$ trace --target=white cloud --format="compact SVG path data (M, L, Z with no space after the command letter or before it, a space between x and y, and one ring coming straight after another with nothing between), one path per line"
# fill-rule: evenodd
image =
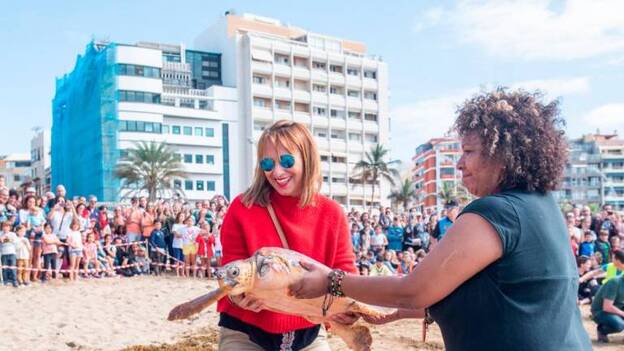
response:
M498 56L527 59L569 60L592 57L600 55L624 53L624 0L566 0L561 10L553 10L553 0L464 0L452 9L445 10L443 22L452 28L461 42L476 44L482 46L491 54Z
M483 86L464 89L446 95L418 101L413 103L399 105L392 109L391 113L392 119L392 147L393 157L409 163L416 147L431 138L443 136L451 128L456 116L456 110L464 101L480 91L494 89L495 84L487 84ZM501 84L514 89L521 88L530 91L538 89L545 93L547 99L554 99L560 97L586 93L591 89L588 77L574 77L572 78L533 80ZM624 116L624 112L619 115Z
M444 9L441 7L436 7L429 9L423 13L423 15L418 17L413 27L413 32L419 32L423 30L434 26L441 22L444 14Z
M609 133L615 130L619 129L618 132L623 134L624 130L624 103L611 103L596 108L590 111L583 119L584 123L593 128L599 129L604 133Z

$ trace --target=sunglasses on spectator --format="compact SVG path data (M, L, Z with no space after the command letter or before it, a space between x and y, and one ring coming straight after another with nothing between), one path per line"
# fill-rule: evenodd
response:
M284 154L279 157L279 163L282 168L288 169L293 167L295 163L295 157L291 154ZM264 157L260 162L260 167L264 172L268 172L272 171L275 167L275 160L268 157Z

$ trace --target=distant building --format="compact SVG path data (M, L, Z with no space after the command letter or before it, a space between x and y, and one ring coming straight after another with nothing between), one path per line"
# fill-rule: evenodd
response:
M442 138L433 138L417 147L413 158L414 166L412 170L412 178L416 187L418 203L425 211L441 210L444 205L443 201L439 195L445 187L456 191L461 181L461 176L456 167L461 154L460 143L459 139L455 137L444 137Z
M599 206L603 204L609 204L618 209L624 209L624 140L618 138L617 134L588 134L576 139L569 140L569 156L560 189L554 194L560 203L565 203L585 205L594 204Z
M51 189L51 173L50 166L51 162L50 151L50 130L40 130L31 140L31 176L33 184L38 194L43 194Z
M238 87L239 98L241 154L244 171L243 183L250 184L256 157L255 148L260 134L267 126L279 119L293 120L306 124L315 138L321 154L323 182L322 192L346 207L360 207L371 202L370 185L364 186L355 176L353 168L375 144L379 143L388 148L390 144L388 97L388 65L379 58L368 54L363 43L312 32L282 23L274 19L247 14L239 15L230 13L220 19L197 38L195 46L200 49L221 53L223 61L223 85ZM388 204L389 184L382 180L372 204Z
M5 185L10 189L19 189L23 183L32 181L30 176L31 170L31 160L28 154L8 154L10 155L0 156L0 175L4 176L5 180Z
M65 184L69 196L95 194L101 201L115 201L130 191L115 175L115 167L139 141L165 142L177 153L187 175L186 179L175 179L172 185L174 193L179 193L191 200L204 200L221 193L228 197L241 191L237 143L232 143L238 133L237 93L235 89L221 86L221 54L187 49L180 45L140 42L134 45L103 42L93 42L88 45L84 54L79 56L73 71L57 80L53 108L52 143L52 185Z

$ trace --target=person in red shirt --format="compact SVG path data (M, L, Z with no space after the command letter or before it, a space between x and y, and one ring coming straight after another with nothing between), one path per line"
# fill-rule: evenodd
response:
M347 218L338 203L320 194L321 180L320 157L314 140L305 126L297 122L282 120L276 122L265 130L258 141L257 160L253 182L246 192L234 199L225 216L221 230L221 241L223 249L223 264L252 256L256 250L265 247L283 247L281 240L267 209L267 205L271 204L284 233L288 248L306 255L330 267L356 273L355 260L350 237ZM272 312L264 309L263 302L248 293L221 299L218 304L221 328L219 350L224 351L243 350L330 350L324 332L319 327L300 317ZM343 314L336 317L337 322L352 323L358 319L355 315Z
M214 255L213 252L213 248L215 241L214 235L210 233L210 226L208 223L204 222L201 227L200 232L195 241L198 247L197 255L201 258L201 268L195 272L197 277L200 270L206 272L205 276L210 279L212 277L211 270L211 260Z

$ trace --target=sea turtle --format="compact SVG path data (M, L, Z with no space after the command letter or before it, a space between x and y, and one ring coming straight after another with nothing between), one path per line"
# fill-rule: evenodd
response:
M172 320L185 319L203 310L227 295L238 295L243 293L254 296L262 300L267 309L277 312L301 316L313 323L319 324L324 323L329 324L329 331L341 337L352 350L361 351L369 351L372 343L372 337L367 326L357 324L350 326L335 322L328 318L335 314L348 312L375 317L383 316L394 311L364 304L347 297L333 297L329 296L312 299L297 299L288 295L288 286L299 279L306 271L300 264L301 261L316 262L310 258L292 250L269 247L257 250L253 256L247 259L234 261L219 269L216 274L219 279L219 288L193 300L180 305L171 310L168 319Z

